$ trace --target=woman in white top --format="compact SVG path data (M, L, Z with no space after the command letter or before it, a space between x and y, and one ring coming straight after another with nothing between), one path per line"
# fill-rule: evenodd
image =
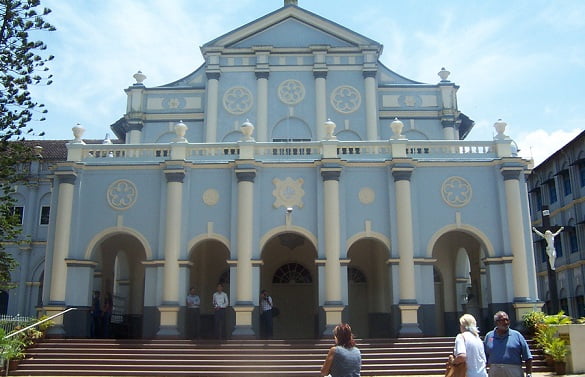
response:
M454 354L456 356L453 363L458 364L462 362L466 362L466 377L487 377L486 366L486 359L483 342L480 338L475 318L469 314L464 314L459 320L461 333L456 336Z

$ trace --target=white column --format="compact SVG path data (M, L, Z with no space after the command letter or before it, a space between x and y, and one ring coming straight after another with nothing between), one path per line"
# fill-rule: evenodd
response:
M236 337L250 337L254 335L252 327L252 314L254 307L253 301L252 262L253 240L254 198L254 181L256 174L255 170L251 169L236 170L236 175L238 180L237 237L237 265L236 278L237 282L236 291L236 302L234 308L236 312L236 325L233 334Z
M512 265L514 284L514 301L526 301L530 299L530 293L528 285L527 255L526 250L525 235L526 233L523 218L523 213L521 205L522 201L519 182L520 176L524 172L520 169L512 169L508 170L502 170L502 174L504 178L504 184L506 200L509 236L511 249L513 257Z
M165 172L167 183L166 206L165 220L164 251L163 283L162 296L162 304L159 308L161 317L160 322L160 329L156 336L176 336L179 334L177 326L178 322L179 300L179 259L181 243L182 209L182 201L184 172Z
M260 72L256 72L257 84L257 109L256 132L256 140L260 142L264 142L268 141L268 94L268 83L269 71L262 71Z
M376 71L368 70L363 72L365 91L365 106L366 126L367 140L371 141L379 139L378 132L377 98L376 87Z
M326 84L327 70L323 71L315 71L313 72L315 79L315 101L316 107L315 112L316 116L315 120L316 132L317 140L323 140L325 135L324 136L323 124L327 121L326 110L327 99L326 98Z
M324 237L325 259L325 299L324 306L326 327L323 335L328 334L336 324L340 323L342 319L341 315L344 308L341 292L341 277L340 250L341 246L340 239L340 215L339 192L339 180L341 172L341 168L322 168L321 173L324 183L323 193L324 207Z
M66 296L67 270L66 259L69 254L71 231L73 202L74 198L74 188L76 176L73 172L55 172L59 183L58 188L58 194L57 211L55 225L55 231L51 269L51 274L49 294L49 301L45 308L46 314L50 316L64 310L66 306L65 300ZM59 316L54 319L55 325L49 331L50 334L60 336L65 334L63 326L63 316Z
M412 174L413 168L393 168L392 173L395 182L396 202L397 230L397 244L399 256L399 267L400 295L399 306L401 313L401 328L399 332L400 336L407 336L422 333L418 324L418 310L419 306L416 299L416 284L414 272L414 254L413 227L410 178Z
M218 122L218 112L219 90L219 82L220 72L207 72L207 104L205 116L206 118L206 143L214 143L218 141L216 137Z

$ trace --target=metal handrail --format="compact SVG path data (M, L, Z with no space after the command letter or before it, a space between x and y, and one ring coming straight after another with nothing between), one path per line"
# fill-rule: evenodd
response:
M18 334L36 326L40 324L50 320L56 317L63 315L68 312L73 310L77 310L77 308L72 307L42 320L38 321L35 323L17 331L9 334L4 337L3 339L7 339Z

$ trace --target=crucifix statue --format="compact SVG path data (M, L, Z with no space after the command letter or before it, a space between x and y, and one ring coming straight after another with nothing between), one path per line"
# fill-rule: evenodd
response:
M553 233L550 229L545 229L544 234L535 227L532 228L535 233L546 240L547 245L546 248L546 252L548 256L549 263L552 270L555 270L556 251L554 244L554 239L559 233L565 229L561 226L557 231Z

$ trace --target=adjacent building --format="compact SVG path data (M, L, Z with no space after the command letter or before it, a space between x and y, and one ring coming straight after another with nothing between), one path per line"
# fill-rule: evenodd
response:
M554 233L561 231L554 239L554 247L556 252L555 271L551 272L546 251L547 242L541 237L534 233L534 247L538 286L541 298L545 301L544 311L555 315L558 309L575 318L585 317L584 285L585 263L585 132L581 132L579 135L536 167L528 179L533 226L542 227L544 217L549 217L549 228ZM561 225L564 229L560 230Z

